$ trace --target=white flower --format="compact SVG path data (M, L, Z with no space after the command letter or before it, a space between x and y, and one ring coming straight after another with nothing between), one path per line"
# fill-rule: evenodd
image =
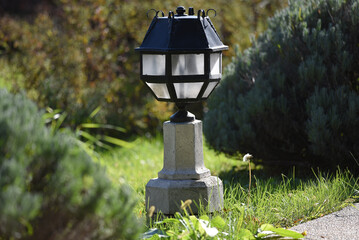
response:
M202 227L205 231L208 236L210 237L214 237L220 232L214 227L210 227L209 222L205 220L199 219L199 221Z
M244 155L243 160L244 162L249 161L251 161L249 160L253 158L254 157L250 154L248 153Z

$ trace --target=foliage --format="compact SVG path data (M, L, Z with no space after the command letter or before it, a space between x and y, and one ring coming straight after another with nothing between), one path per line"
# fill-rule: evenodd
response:
M256 187L253 191L251 197L251 201L248 205L240 202L246 202L247 196L247 191L239 185L233 184L227 185L224 198L224 208L222 212L211 214L209 218L205 211L201 213L199 218L190 215L186 209L188 207L190 211L189 199L182 205L183 213L177 213L172 217L159 220L162 217L157 215L157 220L154 224L150 223L148 231L143 235L143 239L159 239L163 238L176 239L292 239L303 238L307 232L297 233L284 228L316 218L328 213L342 208L356 200L354 199L348 199L344 201L348 196L352 196L358 200L359 179L354 177L348 172L344 172L338 171L335 176L329 176L322 174L318 174L316 180L304 181L293 178L287 178L284 176L280 182L275 179L263 180L256 179ZM151 217L151 207L148 214Z
M155 138L140 137L133 141L132 147L128 148L115 149L109 152L100 153L100 162L107 167L109 177L115 182L126 182L139 194L144 193L145 186L149 179L157 177L157 172L159 172L163 166L163 138L159 135ZM230 170L234 164L238 166L238 161L233 158L228 158L223 154L219 154L204 145L203 153L206 165L211 171L212 175L217 175L221 172ZM141 208L144 207L144 202L141 203ZM139 197L144 199L144 196L140 195Z
M53 0L49 1L31 0L17 0L12 4L0 5L1 16L0 21L0 68L7 73L0 76L0 84L3 83L14 92L25 89L28 96L42 108L61 109L68 113L65 124L75 127L88 121L88 117L94 109L101 106L101 111L97 113L94 121L124 127L131 133L155 132L161 122L169 118L173 105L156 102L139 79L139 56L134 52L134 48L140 46L151 20L146 18L146 12L152 8L167 11L176 9L178 3L174 1L106 0ZM225 43L231 46L239 42L243 48L249 45L249 33L260 31L264 28L266 16L271 15L275 9L285 5L284 0L266 1L213 1L196 0L192 4L195 9L216 9L219 15L212 19L219 32L225 39ZM234 53L233 47L229 57Z
M113 146L127 147L132 147L132 143L117 138L111 137L100 132L109 130L119 132L125 133L127 131L120 127L114 126L112 125L89 122L87 123L83 123L77 126L74 132L75 136L81 141L82 146L91 151L100 149L104 149L110 151L113 149ZM58 131L67 131L68 129L62 125L68 115L67 113L58 109L54 110L50 108L46 108L46 112L42 117L45 121L46 125L50 127L52 133L56 133ZM96 113L101 110L98 106L89 116L90 121ZM96 135L92 135L89 131L95 129L99 131Z
M237 56L229 67L220 87L215 92L209 102L209 111L205 119L204 130L207 139L212 146L219 150L231 153L242 152L250 152L266 164L279 164L318 166L325 168L334 168L338 165L350 167L357 170L359 166L357 160L359 156L359 78L359 27L359 0L345 0L307 0L305 1L289 1L289 7L277 13L269 22L269 27L249 49Z
M91 158L78 146L78 142L67 133L60 133L52 134L49 129L45 128L41 115L34 104L21 95L12 95L1 89L0 94L0 198L0 239L107 239L111 238L130 239L135 239L141 225L133 214L134 200L127 186L114 187L106 176L104 168L93 162Z
M359 178L347 171L338 170L336 174L315 173L311 172L298 179L297 169L293 169L287 175L275 174L270 175L251 161L252 175L251 189L249 183L248 163L227 157L223 153L219 154L204 144L204 158L206 167L210 169L212 174L220 177L224 185L224 207L222 212L209 213L204 206L200 210L199 216L209 215L213 217L220 216L226 223L227 229L221 231L230 233L229 225L239 230L238 224L241 224L242 228L248 229L252 234L256 234L261 225L268 223L278 227L287 228L341 209L354 201L359 201ZM157 177L157 172L161 170L163 163L163 147L161 138L151 139L140 138L135 140L133 148L122 148L110 153L101 153L100 162L110 170L109 174L115 185L125 181L136 191L140 200L135 210L140 215L146 215L145 197L144 188L149 179ZM162 228L158 225L148 223L148 230L155 227L158 234L164 233L168 230L180 232L183 227L179 225L180 229ZM157 215L156 221L162 221L161 217ZM243 223L238 221L242 218L244 213ZM151 213L150 209L147 214Z
M151 229L143 235L143 239L159 239L163 238L178 239L221 239L246 239L250 240L261 239L278 239L278 237L286 237L286 239L299 239L305 236L294 231L276 227L270 224L262 224L255 234L238 224L235 226L227 225L225 220L222 217L218 216L211 218L206 215L203 215L198 218L193 215L189 215L186 209L187 206L183 207L184 211L184 215L177 212L173 218L167 218L161 221L155 223L156 228ZM244 222L244 214L242 214L238 222ZM244 212L244 207L239 211ZM185 202L182 206L186 206ZM223 232L227 230L229 232Z
M225 196L226 200L223 208L232 210L234 215L238 214L234 210L238 203L246 203L245 208L245 226L252 231L256 230L262 223L270 223L277 226L288 227L314 219L338 210L354 202L359 200L359 178L352 175L351 173L338 170L335 174L316 173L314 178L300 179L293 176L288 176L282 175L282 178L276 177L266 178L255 175L251 191L249 203L247 205L248 192L249 186L245 184L240 185L234 182L226 186ZM245 175L241 172L237 172L235 176L238 174Z

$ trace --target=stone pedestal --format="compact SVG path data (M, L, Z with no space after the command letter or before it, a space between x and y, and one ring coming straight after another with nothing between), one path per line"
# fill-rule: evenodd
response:
M173 214L180 210L181 202L190 199L194 202L191 206L194 214L198 213L197 205L201 204L207 208L212 212L220 209L223 205L223 186L221 180L217 177L211 175L209 170L204 166L203 153L202 130L202 121L196 120L192 122L180 123L174 123L169 121L165 122L163 127L164 131L164 164L163 168L158 174L158 178L151 179L146 186L146 207L155 206L155 213L161 212L164 214Z

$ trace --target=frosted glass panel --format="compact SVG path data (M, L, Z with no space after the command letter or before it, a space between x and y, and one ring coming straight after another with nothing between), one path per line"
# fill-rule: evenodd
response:
M216 87L217 83L218 82L210 82L208 85L206 90L203 95L204 98L207 98L214 88Z
M203 75L204 73L204 54L175 54L171 56L172 64L172 75L176 76L181 75Z
M156 83L146 83L152 90L158 98L170 99L170 97L166 84Z
M165 75L165 55L159 55L147 54L143 54L142 57L143 75L154 75L156 76Z
M221 73L221 67L222 69L221 62L221 53L213 53L215 54L210 54L210 76L215 75L217 75Z
M201 82L195 82L191 83L174 83L175 90L176 92L177 98L184 99L193 98L197 98L198 95L203 85L203 83Z

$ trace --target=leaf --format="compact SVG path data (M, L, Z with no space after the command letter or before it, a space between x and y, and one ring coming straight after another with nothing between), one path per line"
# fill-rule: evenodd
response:
M126 130L126 129L112 125L108 124L89 123L84 123L80 125L80 127L85 128L89 128L94 129L92 128L99 129L112 129L120 132L124 132L125 134Z
M209 221L210 220L208 216L207 215L204 215L200 216L200 219L207 221Z
M239 229L243 228L242 227L242 223L243 225L245 210L244 212L244 207L240 206L236 204L235 207L240 213L240 216L238 220L237 227Z
M178 239L184 239L182 240L190 239L190 232L188 231L183 231L181 235L178 236Z
M63 110L58 109L52 110L53 109L49 110L46 110L50 112L45 113L42 115L42 119L46 121L44 122L48 122L48 120L52 120L50 119L54 118L55 115L60 113Z
M107 136L103 136L103 140L108 142L122 147L129 148L133 147L133 144L130 143L120 139Z
M226 222L219 216L217 216L211 220L211 226L215 227L220 230L223 230L225 228L226 224Z
M260 231L270 231L275 227L271 224L263 224L262 226L261 224Z
M101 110L101 106L98 106L97 108L92 111L89 117L92 118Z
M189 218L194 224L194 222L198 222L198 219L194 216L189 216Z
M281 228L277 228L273 231L276 233L281 236L286 237L291 237L297 239L305 237L300 233L290 230Z
M173 230L170 230L166 231L166 234L170 237L172 237L176 235L176 234Z
M198 232L201 234L199 235L205 235L206 232L199 220L194 216L189 216L189 218L192 223L193 229Z
M157 224L161 224L176 223L180 223L180 221L178 219L174 218L168 218L161 221L155 223Z
M303 235L294 231L286 229L281 228L277 228L270 224L264 224L260 227L261 231L271 231L283 237L289 237L297 239L305 237Z
M255 238L251 231L250 231L247 229L240 229L238 235L238 239L245 240L255 240Z
M188 219L189 218L183 217L181 215L181 219L179 219L180 222L183 226L184 227L189 231L191 228L190 223Z
M66 118L67 117L67 113L65 112L63 112L59 117L57 121L56 122L55 126L53 127L52 131L55 132L59 129Z
M270 235L274 235L275 233L271 231L263 231L259 233L257 233L256 237L259 238L266 238L267 236L267 239Z
M158 237L159 238L166 238L170 236L167 235L162 231L156 228L152 229L151 229L143 234L141 239L157 239L157 238L153 236L157 235Z
M78 130L77 133L78 135L83 137L87 139L90 143L89 145L87 144L89 143L84 143L88 145L88 146L91 146L93 144L99 145L98 146L108 150L111 150L111 146L108 145L99 141L97 137L95 137L88 133L80 130Z
M30 236L33 235L33 228L29 221L28 221L24 218L20 218L20 223L24 225L25 227L26 225L27 231Z

